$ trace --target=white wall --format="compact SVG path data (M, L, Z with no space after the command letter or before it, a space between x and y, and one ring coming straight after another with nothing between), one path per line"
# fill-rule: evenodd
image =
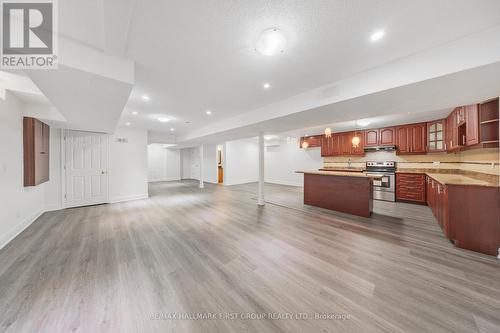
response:
M147 147L148 143L148 136L146 130L127 128L118 128L114 134L110 136L109 165L109 196L110 202L118 202L122 201L146 198L148 197L148 151ZM124 138L128 142L117 142L117 138Z
M265 182L287 185L298 186L303 186L303 174L298 174L294 171L301 170L315 170L320 169L323 165L323 160L321 156L321 152L319 148L313 148L304 150L299 148L298 144L282 142L279 142L279 146L269 146L265 148Z
M204 181L207 182L217 184L218 178L217 155L217 145L213 144L206 144L203 146L204 158Z
M170 149L166 148L161 144L150 144L148 147L148 178L149 182L162 181L169 181L180 180L181 176L180 163L180 150Z
M199 148L197 147L190 148L185 148L181 150L181 163L182 179L190 179L199 180L200 167ZM217 183L217 145L205 144L204 147L204 154L203 158L204 162L204 181L211 183Z
M45 183L35 187L24 187L23 152L23 127L22 104L15 96L7 92L4 100L0 98L0 211L0 249L36 219L45 209Z
M254 182L258 181L258 141L254 138L241 140L231 141L226 142L225 147L225 166L224 185L233 185Z

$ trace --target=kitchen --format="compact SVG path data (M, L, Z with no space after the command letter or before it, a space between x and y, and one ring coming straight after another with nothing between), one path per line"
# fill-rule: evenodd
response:
M406 124L336 133L327 128L325 134L302 137L299 144L301 149L320 148L324 166L318 170L302 170L297 172L304 173L304 204L366 217L372 214L373 200L379 200L429 206L444 235L457 247L495 256L500 255L500 205L498 149L499 145L499 110L498 97L475 104L455 107L445 119L430 119L424 122Z

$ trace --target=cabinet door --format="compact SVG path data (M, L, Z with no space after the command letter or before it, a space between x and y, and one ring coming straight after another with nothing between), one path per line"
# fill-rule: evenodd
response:
M479 143L479 121L478 104L473 104L475 105L470 105L466 107L465 111L466 119L466 146L474 145Z
M332 156L340 156L341 154L341 135L337 134L333 134L332 136L331 149Z
M401 126L396 128L396 137L397 149L398 153L404 154L406 153L410 153L409 131L409 126Z
M370 130L366 130L365 133L365 140L364 144L366 147L370 147L379 145L379 129L372 129Z
M347 133L344 133L340 134L341 148L341 155L351 155L352 140L352 136L351 132Z
M328 138L324 136L323 136L321 140L321 156L325 157L334 155L333 154L332 147L333 136L332 136Z
M455 120L458 127L466 122L465 110L465 107L456 107L454 111L456 119Z
M441 152L446 150L446 121L445 119L439 120L427 123L427 148L428 152Z
M351 138L351 154L354 155L364 155L365 140L365 136L363 131L356 131L352 133ZM352 147L352 138L356 135L360 138L360 142L358 147Z
M410 125L410 130L409 135L411 139L410 146L410 152L413 153L426 153L426 126L425 122L420 124L416 124Z
M396 145L396 129L392 127L390 128L383 128L379 130L379 145L383 146L387 146Z

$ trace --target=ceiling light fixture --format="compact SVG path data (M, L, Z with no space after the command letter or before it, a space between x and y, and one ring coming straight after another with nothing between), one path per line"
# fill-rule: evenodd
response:
M381 40L384 37L385 33L383 30L378 30L372 34L370 38L373 42Z
M357 122L355 119L355 134L353 138L352 139L352 147L354 148L358 148L360 144L361 139L357 133Z
M171 130L172 132L176 130L174 128L170 128L170 132Z
M164 123L169 121L169 119L164 117L160 117L159 119L158 117L158 121L163 122Z
M212 111L208 110L206 112L207 115L211 115L212 113Z
M142 95L142 99L146 101L149 101L150 99L151 98L147 95Z
M330 138L332 136L332 132L331 128L326 128L324 131L325 136L326 138Z
M286 38L280 30L275 28L271 28L264 31L260 36L256 44L256 50L263 55L268 56L273 56L280 53L284 52L286 45Z
M136 115L139 113L136 111L134 111L133 110L132 115Z
M129 126L132 124L129 122L128 122L124 125Z
M264 83L263 86L264 89L267 90L271 88L271 87L270 83Z

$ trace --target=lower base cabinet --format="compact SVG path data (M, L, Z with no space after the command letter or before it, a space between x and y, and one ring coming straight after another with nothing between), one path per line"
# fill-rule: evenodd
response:
M427 176L426 181L426 188L427 202L447 238L451 240L457 247L466 249L490 255L497 256L500 246L500 188L474 185L444 185L440 183L432 178Z
M425 174L418 174L400 173L396 173L396 201L406 201L426 204L426 178Z

